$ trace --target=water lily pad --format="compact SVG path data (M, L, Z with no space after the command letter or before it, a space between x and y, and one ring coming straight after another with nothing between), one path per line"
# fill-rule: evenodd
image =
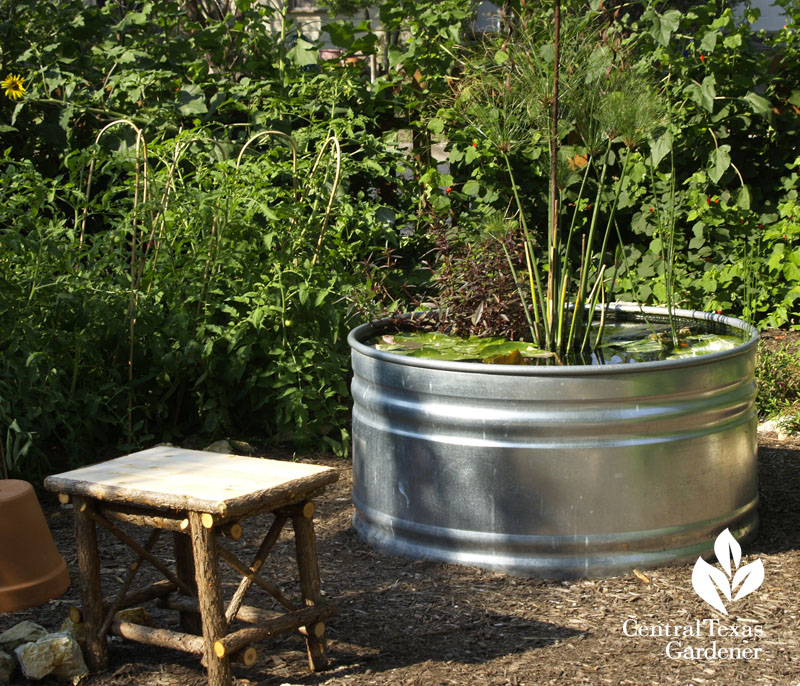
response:
M615 342L613 345L621 347L630 353L641 353L658 352L664 349L664 343L657 337L648 337L650 336L636 340L622 341Z
M612 364L692 357L731 349L743 341L739 336L709 333L693 334L686 326L679 329L679 348L673 349L668 324L658 322L650 326L641 322L633 323L625 322L608 325L604 331L600 348L588 363ZM412 332L406 333L385 334L372 341L376 349L413 357L444 361L471 361L492 364L535 364L539 359L553 358L553 353L539 349L533 344L523 341L509 341L500 337L486 337L472 336L468 338L457 337L437 332Z
M523 341L509 341L500 337L486 337L472 336L468 338L461 338L435 332L386 334L375 345L376 349L393 353L416 357L447 361L482 361L499 364L523 364L526 358L547 357L553 355L537 348L531 344Z
M491 355L483 359L483 363L494 364L501 364L510 365L523 364L525 359L518 350L515 349L508 353Z
M702 355L729 350L733 348L742 341L737 336L717 334L702 334L688 337L681 342L682 346L672 351L667 359L678 359Z
M481 357L484 362L491 363L509 364L510 362L502 361L502 358L516 353L520 358L520 363L524 363L523 358L543 358L552 357L553 353L542 350L530 343L523 341L502 341L504 342L493 343L483 347ZM495 357L500 361L494 362Z

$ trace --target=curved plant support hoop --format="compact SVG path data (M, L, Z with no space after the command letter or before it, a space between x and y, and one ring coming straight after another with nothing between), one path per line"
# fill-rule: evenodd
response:
M297 175L298 170L297 163L297 147L293 138L289 135L283 132L276 130L264 130L250 137L241 148L236 160L235 171L238 171L245 152L250 145L263 138L270 136L275 136L283 139L289 143L292 151L292 172L293 193L295 201L298 201ZM206 277L204 275L204 282Z
M136 157L132 226L131 225L130 296L126 316L129 326L128 367L128 382L132 384L133 376L133 354L135 338L136 306L138 301L139 283L143 267L142 263L137 261L137 210L140 204L148 201L148 177L147 144L141 129L129 119L120 119L106 125L98 133L95 139L95 145L98 145L101 138L107 131L116 126L129 126L135 131L136 135L135 153ZM79 247L83 245L86 217L88 211L88 202L95 162L93 155L87 180L87 203L84 208L79 239ZM129 438L132 434L132 394L129 387L127 421ZM144 151L140 162L140 150ZM140 189L141 180L141 198L139 194Z
M163 229L166 219L166 213L172 188L174 187L173 180L177 167L179 161L183 153L193 141L199 138L194 137L182 145L176 145L165 186L158 205L158 210L152 225L151 230L146 243L145 254L149 253L150 245L153 244L153 255L151 268L154 273L160 250ZM152 277L147 287L147 292L149 293L153 283Z
M134 207L138 206L139 174L138 154L141 143L144 150L143 179L142 203L147 200L147 168L147 145L141 130L130 119L120 119L112 122L103 127L98 133L95 139L95 146L98 145L100 140L107 131L112 128L119 125L126 125L131 127L136 133L136 157L137 161L136 170L136 187L134 199ZM82 247L85 231L85 227L88 210L88 200L91 190L92 181L94 168L96 160L93 154L89 169L86 193L87 203L84 207L84 211L81 220L81 228L79 236L79 247ZM135 226L135 216L134 218L134 228Z
M297 182L297 147L292 137L286 133L276 130L265 130L257 133L250 137L241 148L236 160L234 172L238 171L247 148L262 139L271 136L279 137L287 141L292 151L292 170L293 194L296 201L298 197ZM213 262L215 258L214 246L218 244L221 232L217 232L217 222L215 216L211 229L211 242L209 246L204 269L202 290L198 301L195 322L196 327L204 304ZM198 139L194 138L187 142L187 146ZM227 217L228 208L226 200L225 217Z
M253 143L262 138L269 136L276 136L285 139L289 144L292 150L293 176L293 188L295 199L297 201L297 148L293 138L289 135L277 130L266 130L253 135L242 147L236 161L235 169L238 170L243 156L247 148Z
M166 219L166 212L169 204L170 196L175 186L174 180L176 173L182 178L177 166L184 153L193 142L211 142L213 146L221 149L219 142L215 140L210 140L196 135L181 143L177 143L166 182L148 240L148 244L153 243L153 255L150 267L153 276L160 251ZM149 293L153 283L153 277L148 284L147 292ZM148 245L145 252L148 253L150 249Z
M313 177L329 144L335 148L336 167L333 184L330 193L318 239L311 265L312 269L316 264L328 223L335 196L341 179L341 161L342 157L340 144L338 139L334 134L327 138L319 152L309 176L309 183Z

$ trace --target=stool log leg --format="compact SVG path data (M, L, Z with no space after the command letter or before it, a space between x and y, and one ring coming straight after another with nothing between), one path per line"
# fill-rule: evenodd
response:
M295 534L295 543L301 589L305 606L314 606L321 602L320 580L313 525L314 504L309 501L297 509L292 515L292 522ZM327 666L328 662L325 639L325 624L320 622L312 626L307 627L306 642L310 669L314 671L324 670Z
M195 570L192 549L192 544L190 536L184 533L175 531L173 535L173 547L176 564L175 569L177 578L196 591L197 587L195 576ZM180 627L184 632L202 635L202 624L200 615L196 612L180 611Z
M223 609L214 529L204 527L201 513L189 512L189 518L199 605L202 621L209 686L232 686L232 677L230 664L228 656L219 658L214 651L214 643L225 636L226 624Z
M100 630L103 623L103 602L100 575L100 565L95 523L90 515L91 502L84 497L74 496L75 532L78 563L80 574L80 589L82 605L82 612L86 628L87 640L87 665L94 671L105 669L108 663L108 645L105 635L100 636Z

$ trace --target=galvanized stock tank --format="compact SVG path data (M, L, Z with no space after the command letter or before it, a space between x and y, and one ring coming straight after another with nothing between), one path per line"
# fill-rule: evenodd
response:
M756 330L740 320L702 312L676 311L676 316L703 320L744 333L748 340L731 350L688 359L599 366L516 366L430 360L378 351L362 342L387 330L387 320L363 325L351 332L353 417L354 525L360 536L376 549L393 554L465 564L523 575L549 577L608 576L711 556L715 537L727 527L738 540L751 538L757 528L757 448L755 400ZM617 316L629 316L640 308L616 307ZM643 308L650 316L665 315L664 309Z

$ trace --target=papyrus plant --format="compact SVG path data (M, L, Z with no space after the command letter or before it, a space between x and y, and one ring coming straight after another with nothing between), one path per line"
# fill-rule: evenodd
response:
M586 7L561 9L558 2L549 12L539 4L514 17L507 32L464 61L464 75L455 94L454 110L464 123L494 146L508 174L512 199L506 220L521 226L526 270L520 273L502 242L522 301L532 341L540 347L558 354L586 351L599 343L599 331L591 337L591 315L602 302L623 263L620 231L615 221L619 198L635 164L652 164L653 156L640 154L640 147L664 125L666 107L654 81L632 63L623 36L612 21ZM521 196L518 167L512 162L545 143L550 154L543 156L550 182L546 226L532 225L529 216L536 199ZM570 203L563 201L571 185Z

